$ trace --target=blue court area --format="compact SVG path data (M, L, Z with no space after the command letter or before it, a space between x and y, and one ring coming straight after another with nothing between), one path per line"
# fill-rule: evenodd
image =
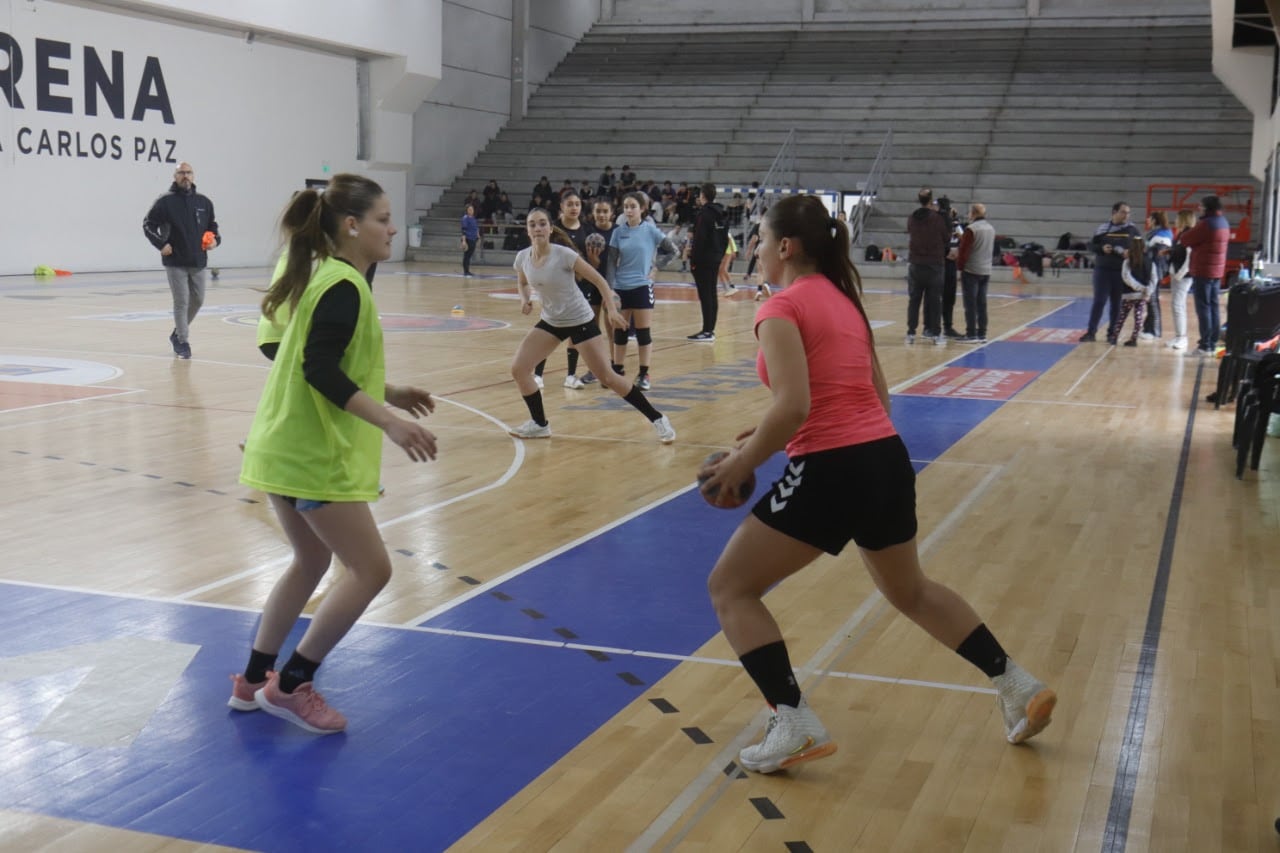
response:
M320 688L351 720L348 733L317 738L265 714L229 711L230 674L242 668L257 617L241 611L0 583L0 713L3 717L0 807L205 842L257 850L364 849L441 850L449 846L668 673L678 662L630 652L688 655L718 632L705 589L706 574L744 511L712 511L690 490L441 614L417 630L358 625L324 666ZM992 401L899 396L894 400L894 417L919 469L942 454L1002 404ZM1045 371L1072 349L1067 345L995 343L962 356L955 364ZM712 394L741 380L731 372L704 377ZM757 494L782 471L780 456L762 469ZM1060 327L1075 322L1067 315L1040 322ZM691 394L698 381L687 376L679 393ZM458 636L447 631L483 632L492 638ZM101 744L104 729L117 733L115 742ZM154 703L145 702L148 685L157 688Z

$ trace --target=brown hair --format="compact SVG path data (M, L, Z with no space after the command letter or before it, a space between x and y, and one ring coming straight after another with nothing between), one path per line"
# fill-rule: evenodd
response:
M849 233L846 224L831 216L821 201L813 195L790 195L783 198L771 206L765 215L764 222L776 238L789 238L799 240L806 256L816 262L819 272L833 282L856 306L866 320L866 312L861 300L862 284L860 275L850 258Z
M280 227L287 246L288 259L284 272L270 286L261 304L262 313L274 321L276 309L287 302L295 308L311 277L313 260L322 260L335 254L339 224L342 218L349 215L361 219L384 193L379 184L365 177L347 173L334 176L322 194L310 188L296 194L281 216Z
M577 247L568 233L555 223L546 209L539 207L534 207L529 210L526 215L526 229L527 231L530 217L535 214L541 214L546 217L551 229L550 242L557 243L572 249L576 252L578 251Z
M1127 257L1131 275L1136 279L1148 285L1149 272L1145 241L1141 236L1131 236L1130 245Z

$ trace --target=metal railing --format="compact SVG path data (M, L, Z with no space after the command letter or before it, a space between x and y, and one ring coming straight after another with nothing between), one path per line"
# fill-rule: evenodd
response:
M893 154L893 130L888 129L866 178L858 188L861 195L858 204L850 214L849 220L850 242L851 248L860 245L867 215L879 192L888 173Z

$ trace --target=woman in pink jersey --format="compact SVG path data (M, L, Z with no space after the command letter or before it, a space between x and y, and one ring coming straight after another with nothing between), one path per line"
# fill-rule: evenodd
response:
M852 538L877 586L892 605L994 680L1010 743L1022 743L1048 725L1057 696L1010 659L968 603L955 592L923 575L917 554L914 473L906 448L889 418L889 396L860 294L861 281L849 258L849 231L813 196L788 196L771 207L762 225L758 252L766 280L786 288L760 307L755 325L759 343L758 372L773 396L758 425L738 436L739 446L717 464L704 469L704 494L730 495L767 459L784 447L789 459L783 477L761 498L727 543L709 578L709 592L726 638L773 710L763 741L740 751L741 766L765 774L833 753L837 747L801 695L779 627L761 599L768 589L808 565L824 552L838 554Z

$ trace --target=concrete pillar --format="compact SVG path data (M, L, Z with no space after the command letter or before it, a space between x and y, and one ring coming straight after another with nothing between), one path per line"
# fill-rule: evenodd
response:
M802 9L801 20L805 22L810 22L814 20L815 14L816 0L803 0Z
M1035 18L1040 16L1040 0L1027 0L1027 18Z
M610 20L614 17L615 9L615 5L614 0L600 0L600 14L599 18L601 22Z
M526 68L526 46L528 23L528 0L512 0L511 29L511 76L509 114L512 121L524 118L527 101Z

